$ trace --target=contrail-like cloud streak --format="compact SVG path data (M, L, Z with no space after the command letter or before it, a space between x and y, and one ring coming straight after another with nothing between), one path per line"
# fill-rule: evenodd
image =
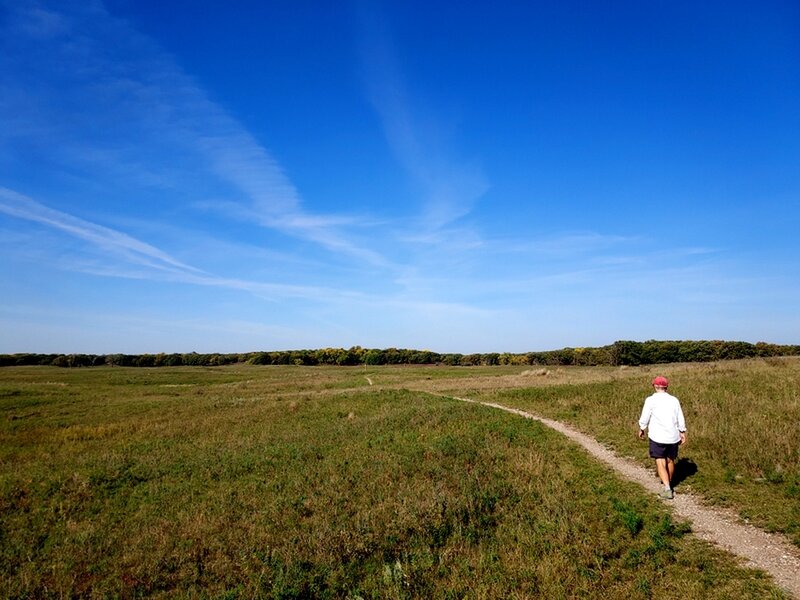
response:
M384 266L388 263L375 251L357 244L347 227L359 225L357 218L314 214L304 208L302 197L278 160L245 126L222 107L155 42L126 21L112 16L99 1L77 5L22 2L7 4L8 17L0 30L0 109L7 117L5 131L0 131L0 143L16 144L27 138L49 139L45 152L61 167L108 171L133 183L160 184L170 188L180 174L192 184L197 184L196 172L207 178L212 174L228 187L223 200L216 205L216 212L236 220L245 215L249 222L316 244L335 253L356 257L374 265ZM26 73L39 74L32 80Z
M422 220L430 229L439 229L470 213L474 206L489 188L489 183L481 168L473 163L455 158L430 128L421 126L412 109L412 103L397 61L389 32L383 16L373 3L361 2L359 6L361 33L361 51L367 89L371 101L381 120L387 141L399 162L423 191L424 201Z
M190 272L199 272L199 270L179 261L155 247L121 232L96 224L48 207L26 196L6 188L0 188L0 211L14 217L42 224L62 231L91 243L103 250L123 257L133 263L157 269L170 270L178 269Z

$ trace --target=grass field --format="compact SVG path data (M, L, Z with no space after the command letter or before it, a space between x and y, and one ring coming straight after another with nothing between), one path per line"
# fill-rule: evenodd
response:
M360 368L234 366L145 369L105 368L65 370L45 367L0 369L0 596L7 598L74 597L319 598L782 598L765 577L688 535L688 526L672 521L663 504L616 476L560 436L538 424L502 412L433 396L425 389L499 401L566 420L633 457L646 453L633 439L632 427L647 391L649 369L577 368L552 371L517 368ZM675 391L684 404L691 435L686 452L698 469L681 484L737 509L772 528L797 536L798 360L669 367ZM721 432L743 435L736 444L720 443Z
M681 451L679 478L686 478L679 487L701 495L710 503L733 508L745 519L768 530L785 533L800 547L800 359L774 358L702 365L672 365L665 368L652 367L633 370L633 377L627 372L613 373L597 382L523 389L473 390L475 399L491 400L544 415L571 424L622 454L649 464L645 443L636 440L637 420L644 397L650 392L646 383L658 372L670 372L670 391L681 399L689 431L689 442Z

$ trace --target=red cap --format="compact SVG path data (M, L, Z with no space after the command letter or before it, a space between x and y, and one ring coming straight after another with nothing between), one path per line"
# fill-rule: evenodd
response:
M654 386L667 388L669 384L667 379L662 376L658 376L653 379L652 384Z

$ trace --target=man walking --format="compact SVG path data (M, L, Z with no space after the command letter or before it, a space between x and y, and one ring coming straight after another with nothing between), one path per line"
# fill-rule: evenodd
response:
M655 392L645 400L639 423L639 438L644 439L644 430L648 428L649 446L649 455L656 460L656 466L658 475L664 486L664 490L658 495L663 499L673 499L673 491L671 486L679 445L686 443L686 424L679 400L667 392L668 380L664 377L658 376L652 382Z

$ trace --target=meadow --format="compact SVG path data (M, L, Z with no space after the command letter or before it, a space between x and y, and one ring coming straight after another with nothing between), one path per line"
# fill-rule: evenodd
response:
M800 547L800 360L793 358L768 359L668 366L671 384L670 391L681 399L689 433L688 443L681 451L678 466L679 491L683 489L702 496L708 503L733 508L744 520L767 530L785 534ZM653 366L631 370L611 370L606 378L594 383L583 383L522 389L473 390L475 399L490 400L560 420L590 435L619 454L649 465L653 462L647 458L646 443L636 439L637 421L643 399L649 392L647 382L654 376L665 371L665 367Z
M304 367L235 365L221 367L99 368L12 367L0 369L0 596L7 598L173 598L784 598L767 577L693 537L687 524L672 519L663 503L617 476L556 433L533 421L437 395L450 394L502 402L569 422L625 454L646 462L646 452L632 434L653 368L566 367L553 370L518 367ZM681 487L735 509L755 522L798 538L798 394L800 359L765 359L702 365L669 365L665 370L684 405L691 436Z

